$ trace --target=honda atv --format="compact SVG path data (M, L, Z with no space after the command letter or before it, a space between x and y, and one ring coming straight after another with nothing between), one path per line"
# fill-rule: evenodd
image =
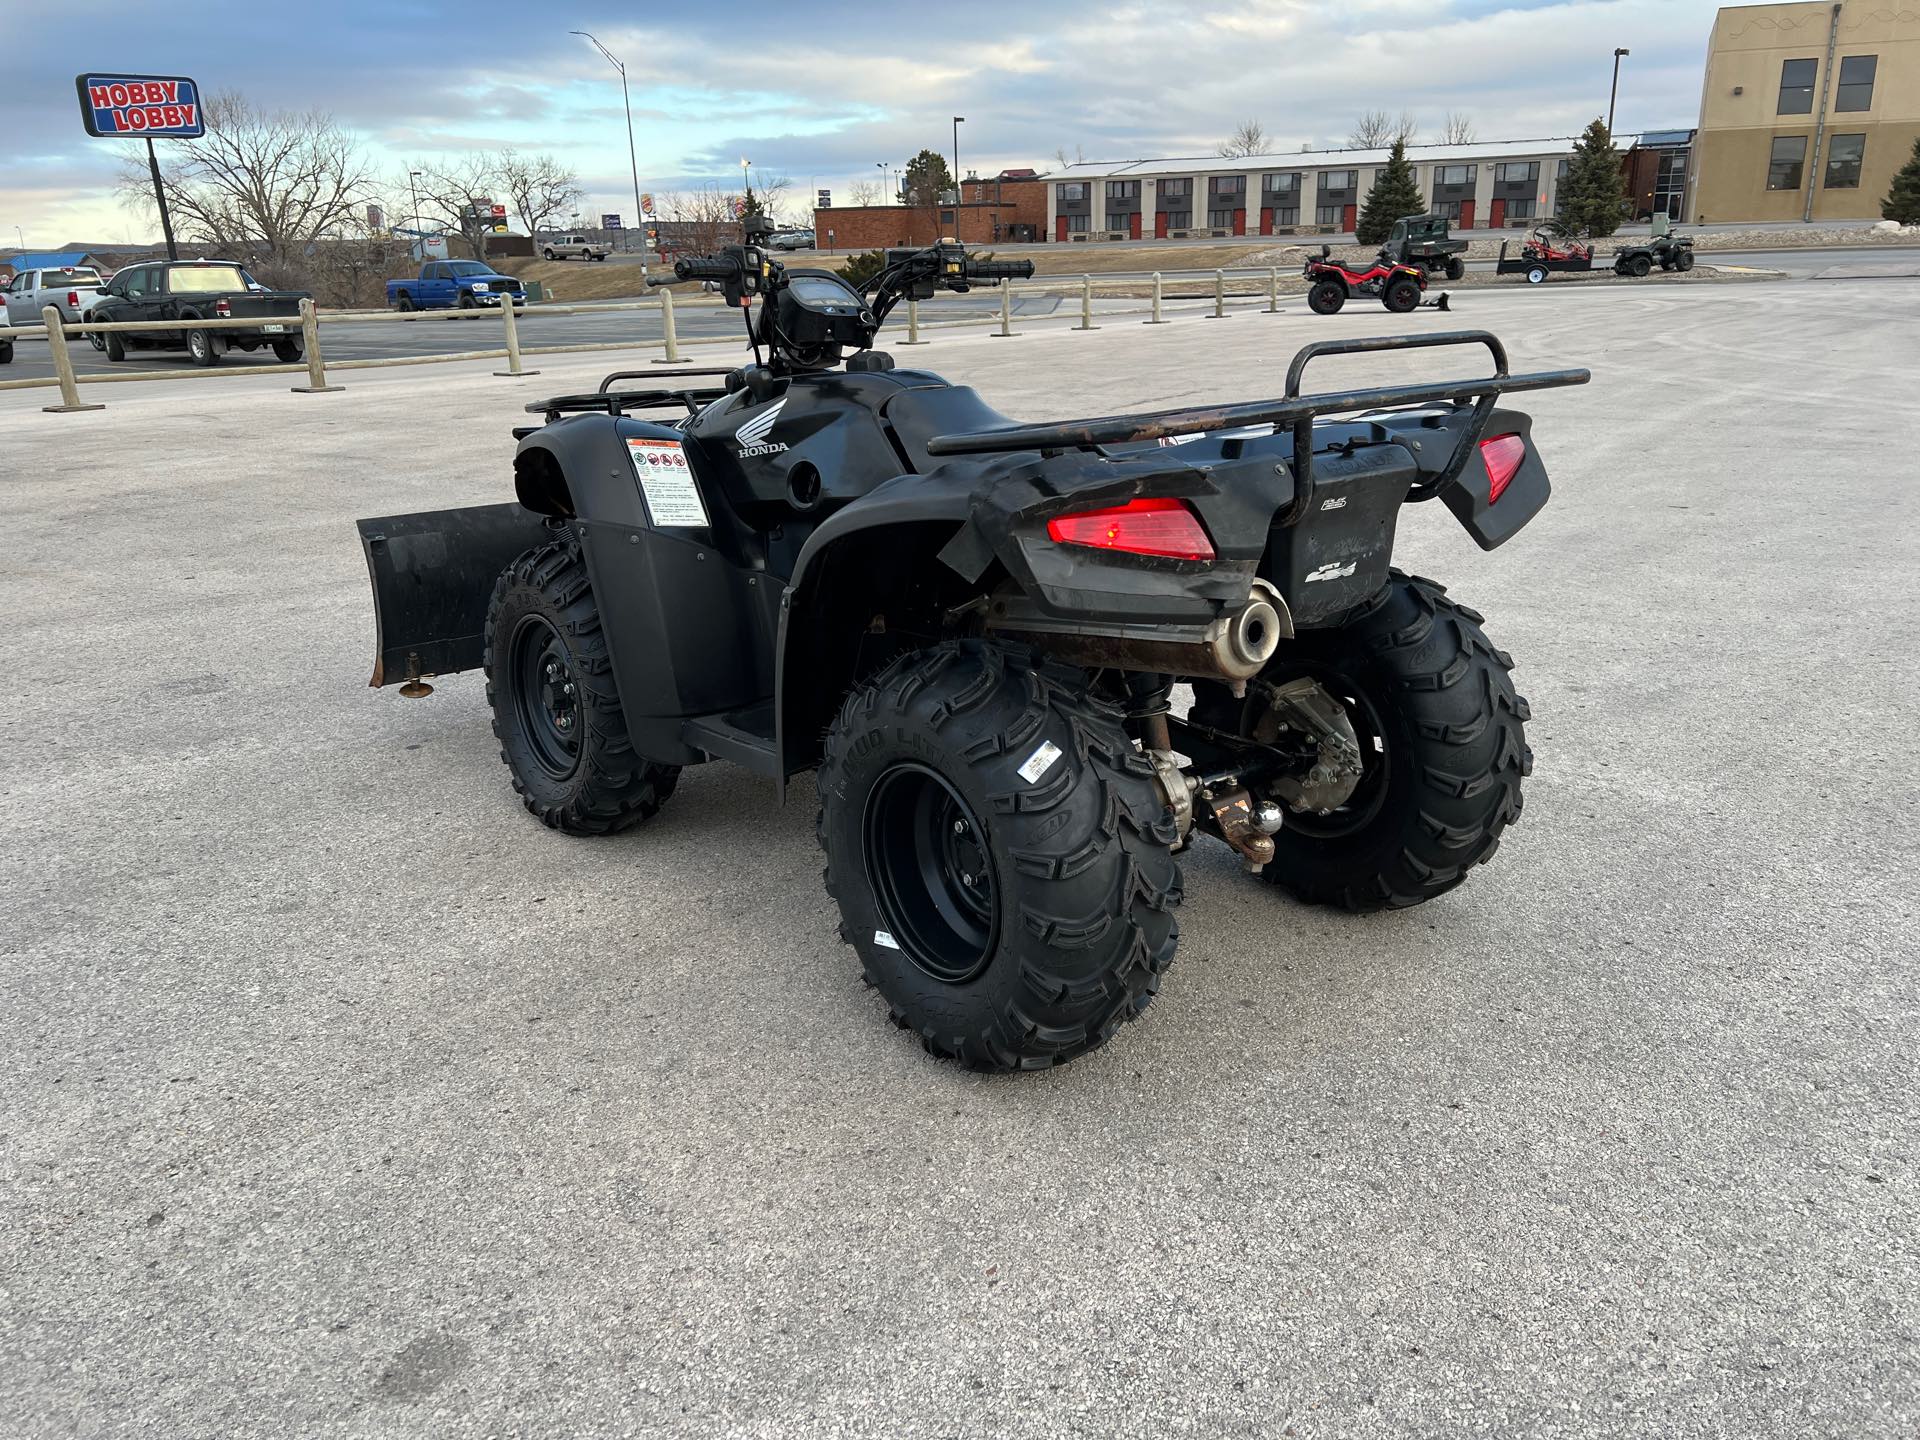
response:
M676 260L676 279L717 281L746 315L755 361L741 369L610 375L597 390L530 404L543 423L516 429L515 502L359 521L374 591L379 655L371 682L423 696L427 677L483 668L495 735L527 810L573 836L620 832L656 815L686 767L727 760L785 786L814 769L826 887L867 979L928 1050L986 1070L1045 1068L1099 1046L1152 999L1176 950L1181 852L1203 835L1226 845L1254 873L1305 900L1355 911L1419 904L1458 886L1520 815L1528 709L1475 611L1390 565L1401 506L1438 498L1484 549L1504 544L1546 504L1550 485L1526 415L1503 404L1505 394L1586 383L1584 369L1512 375L1499 341L1481 332L1323 342L1298 353L1279 399L1041 423L1009 420L976 394L870 348L899 302L1031 270L1025 262L983 263L952 243L890 252L861 291L830 271L784 267L766 254L758 228L719 255ZM1490 351L1492 375L1308 394L1303 373L1320 356L1460 345Z
M1616 273L1629 278L1642 278L1649 274L1655 263L1664 271L1690 271L1694 263L1692 238L1669 233L1655 238L1645 244L1623 245L1614 252L1612 263Z
M1319 256L1307 259L1302 271L1310 282L1308 305L1317 314L1336 314L1352 295L1378 296L1388 311L1405 314L1419 306L1429 278L1422 266L1377 259L1364 270L1354 270L1331 258L1330 246L1322 245ZM1444 294L1425 304L1441 310L1449 310L1448 297Z

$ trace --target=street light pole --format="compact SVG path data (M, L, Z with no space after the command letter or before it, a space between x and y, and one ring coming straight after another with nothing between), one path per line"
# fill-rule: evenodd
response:
M619 73L621 78L629 144L631 173L635 205L634 222L641 228L643 243L640 260L643 279L647 272L644 244L644 218L640 212L640 193L637 175L637 152L634 141L626 67L589 32L576 30L568 32L587 39Z
M887 162L876 162L876 167L882 174L882 201L883 205L887 203L886 187L887 183Z
M1614 116L1620 62L1621 58L1629 55L1630 51L1625 48L1616 48L1613 52L1613 78L1610 93L1607 126L1609 142L1613 138Z

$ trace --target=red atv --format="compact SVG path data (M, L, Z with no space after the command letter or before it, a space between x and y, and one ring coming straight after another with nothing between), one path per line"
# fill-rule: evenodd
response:
M1426 272L1417 265L1374 260L1365 269L1353 270L1331 258L1330 246L1323 245L1319 256L1307 259L1302 271L1310 283L1308 306L1317 314L1337 313L1351 295L1379 296L1388 312L1407 313L1422 304L1421 297L1427 286ZM1448 297L1444 294L1426 304L1447 311Z
M1538 226L1522 247L1522 255L1525 260L1546 264L1551 268L1590 268L1593 257L1591 243L1581 243L1574 231L1559 222L1549 220Z

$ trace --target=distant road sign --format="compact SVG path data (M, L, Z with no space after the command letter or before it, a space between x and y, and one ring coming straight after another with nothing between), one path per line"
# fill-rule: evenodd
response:
M601 219L601 228L611 231L623 229L622 218L619 214L602 214Z
M204 135L205 127L197 83L186 77L107 73L76 76L76 85L86 132L91 136L119 138L132 135L160 138L196 138Z
M827 189L818 189L817 194L817 203L816 208L832 208L831 190Z
M640 207L643 215L651 215L655 212L654 197L651 191L640 195Z

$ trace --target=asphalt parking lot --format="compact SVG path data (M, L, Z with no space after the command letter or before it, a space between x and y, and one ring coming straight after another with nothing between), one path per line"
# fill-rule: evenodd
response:
M348 373L340 395L291 395L285 376L101 389L105 412L45 415L46 392L0 393L1 655L10 683L0 726L0 1433L9 1436L1689 1436L1914 1436L1920 1415L1916 905L1920 523L1919 279L1476 297L1441 323L1498 330L1521 368L1588 364L1594 384L1527 397L1556 498L1509 547L1482 555L1438 505L1402 520L1401 563L1448 583L1516 658L1537 757L1523 822L1468 885L1421 909L1359 919L1300 908L1244 876L1217 845L1188 856L1181 950L1154 1007L1106 1048L1052 1075L981 1079L926 1057L863 988L821 885L810 783L777 807L770 787L721 765L690 770L658 820L610 841L546 832L513 799L472 674L415 703L366 688L373 636L354 517L505 499L520 405L623 365L624 356L545 357L540 378L500 381L487 363ZM1274 394L1298 344L1389 329L1377 307L1303 315L947 334L909 356L1031 419ZM1327 367L1328 382L1407 373L1379 359Z

